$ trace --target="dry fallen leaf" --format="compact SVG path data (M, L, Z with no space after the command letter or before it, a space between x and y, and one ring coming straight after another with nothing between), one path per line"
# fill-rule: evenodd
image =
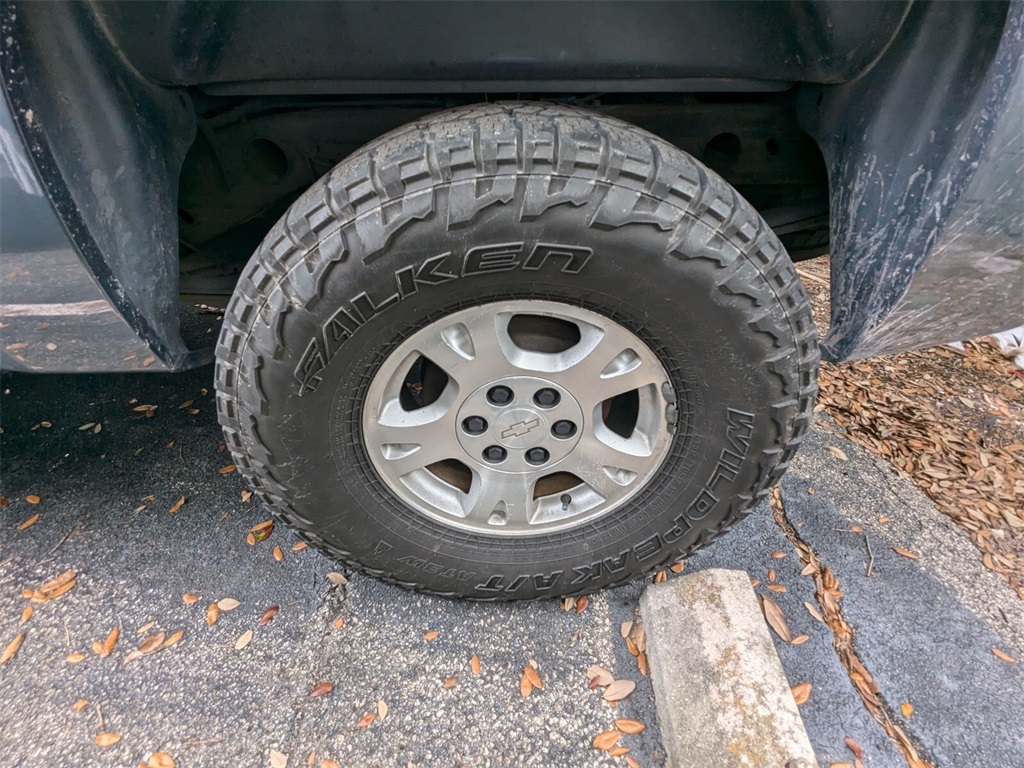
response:
M637 624L631 634L631 638L634 642L640 652L644 652L646 649L646 631L643 624Z
M343 574L336 572L331 572L327 574L327 578L333 585L338 586L343 586L347 584L348 580Z
M786 557L787 553L780 551L773 551L770 556L775 559L781 559Z
M177 630L169 636L163 644L163 648L169 648L175 645L183 638L184 632L183 630Z
M663 570L659 570L652 576L652 584L658 584L663 583L667 581L667 573Z
M792 635L787 623L781 610L777 604L770 598L765 595L761 595L762 609L768 623L779 636L779 637L789 644L792 640Z
M614 680L612 673L605 669L597 665L591 665L587 670L587 674L588 680L597 680L597 685L604 686L610 685Z
M151 755L147 763L147 768L176 768L176 763L172 756L165 752L158 752Z
M146 633L156 625L156 621L150 621L137 629L137 634L141 635Z
M524 672L520 680L520 691L521 697L526 698L531 695L533 688L528 676Z
M259 623L261 626L271 622L280 609L280 606L275 605L266 609L259 619Z
M98 655L102 658L108 657L113 650L120 636L120 626L116 626L111 629L102 645Z
M640 768L640 764L636 759L631 756L627 756L626 761L628 768Z
M72 707L73 711L80 711L86 707L89 703L87 699L78 699L73 703Z
M620 679L612 682L604 691L603 698L607 701L612 702L622 700L631 694L635 688L635 684L633 681Z
M791 640L792 645L800 645L806 642L810 639L808 635L802 634L795 637Z
M196 603L200 599L198 595L191 594L185 593L182 598L183 602L186 604L192 604Z
M19 623L22 624L26 623L31 617L34 613L34 609L31 605L27 605L24 609L21 615Z
M441 687L444 689L449 689L455 686L456 682L457 684L458 677L453 675L448 678L443 682Z
M577 598L575 602L575 609L577 614L582 613L587 607L589 603L589 598L585 595Z
M0 664L5 664L14 658L25 638L25 632L21 632L7 645L2 654L0 654Z
M685 560L680 560L670 566L669 569L673 574L679 574L684 570L685 566Z
M235 464L231 464L223 467L218 470L219 474L229 474L235 472L237 468Z
M148 635L140 644L138 649L140 653L145 654L151 653L160 647L166 639L166 632L160 631Z
M439 632L435 630L427 632L423 635L423 639L427 641L432 641L439 636Z
M355 726L358 729L366 729L376 720L376 713L366 713L357 722Z
M243 650L251 641L253 637L253 632L251 629L246 631L235 641L234 646L235 650Z
M252 491L247 489L243 489L240 494L240 497L243 503L247 503L251 500L253 493Z
M843 461L847 461L848 457L845 452L841 449L835 446L826 446L826 450L827 450L839 459Z
M526 666L524 669L524 675L526 676L533 687L539 689L543 689L543 684L540 676L536 669L530 666Z
M292 546L291 550L295 552L304 550L308 547L308 543L304 541L300 541Z
M647 676L649 671L649 667L647 658L647 654L644 652L640 652L636 658L637 658L638 669L643 676Z
M812 685L808 682L802 682L792 686L791 691L794 700L797 705L803 705L809 698L812 691Z
M35 523L40 519L40 513L35 513L30 517L19 525L18 528L19 531L24 531Z
M35 495L29 495L25 497L25 501L29 503L34 505L39 504L41 500L39 496Z
M341 764L332 759L325 759L320 762L319 768L341 768ZM312 761L308 764L312 766Z
M218 619L220 613L220 609L216 603L211 603L208 607L206 614L206 623L212 626Z
M900 706L900 711L903 717L908 719L912 714L914 710L913 705L908 702L903 702Z
M333 625L335 629L341 629L344 624L344 617L340 616L334 621Z
M216 602L218 607L222 611L230 611L240 606L240 601L233 598L224 598Z
M66 655L66 663L73 664L77 664L85 660L87 657L85 653L78 652L74 652Z
M288 755L279 751L274 749L269 749L269 755L271 768L286 768L288 760Z
M919 559L919 555L913 552L903 548L899 547L893 547L893 551L902 556L913 560Z
M180 510L186 501L186 496L181 496L172 506L169 510L168 510L170 514L173 514Z
M77 583L76 578L77 572L69 570L42 585L39 589L29 591L29 596L33 602L40 603L55 599L73 588Z
M605 731L596 736L592 743L593 747L600 750L607 750L614 746L622 734L618 731Z
M788 591L786 587L782 585L776 584L770 584L766 586L767 590L777 593L785 593Z
M803 567L800 573L803 576L807 576L812 574L816 572L818 567L812 562Z
M621 637L626 638L630 633L632 629L633 623L632 621L628 621L622 623L620 627L620 633Z
M644 731L646 727L645 724L640 721L633 719L617 719L614 723L615 727L624 734L638 734Z
M610 757L617 757L622 756L628 754L631 750L627 747L619 745L607 751Z
M274 560L278 562L282 562L284 557L283 552L279 546L275 545L272 552Z
M320 682L315 685L309 694L309 698L318 698L330 693L333 689L333 684L328 682Z
M1013 657L998 649L993 647L992 650L993 654L1000 659L1009 663L1016 663L1016 659Z
M387 716L389 709L388 705L383 700L377 701L377 715L380 720L384 720Z
M250 528L250 535L247 540L252 539L251 544L261 542L270 536L274 530L275 524L273 519L269 519L254 525Z
M473 676L479 676L481 667L479 657L475 654L473 654L470 659L470 664Z
M804 605L809 614L818 621L824 623L824 619L820 613L812 603L804 601Z
M844 741L846 745L854 754L856 758L861 758L863 755L863 751L858 742L851 737L847 736Z
M102 747L109 747L115 744L121 740L121 736L120 733L110 732L99 733L95 738L95 743Z

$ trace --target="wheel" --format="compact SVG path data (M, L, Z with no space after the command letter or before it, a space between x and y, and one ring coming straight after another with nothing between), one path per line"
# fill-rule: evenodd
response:
M252 257L230 301L218 347L217 378L219 416L237 465L263 502L311 544L350 566L391 582L432 593L481 599L524 599L590 592L667 566L734 524L783 472L808 426L816 386L817 342L809 304L783 247L745 200L695 159L638 128L600 115L562 107L499 103L444 112L386 135L344 161L297 200Z

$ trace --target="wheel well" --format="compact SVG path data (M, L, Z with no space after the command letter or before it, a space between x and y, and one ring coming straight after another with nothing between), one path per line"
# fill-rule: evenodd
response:
M189 295L230 294L241 268L272 225L305 189L356 149L392 129L447 107L491 100L487 94L350 97L219 97L197 91L191 93L200 128L182 166L178 203L181 255L181 292ZM517 100L538 100L582 106L631 122L686 150L722 175L760 211L798 257L822 254L827 244L827 172L818 146L797 124L794 88L782 93L612 94L516 95Z

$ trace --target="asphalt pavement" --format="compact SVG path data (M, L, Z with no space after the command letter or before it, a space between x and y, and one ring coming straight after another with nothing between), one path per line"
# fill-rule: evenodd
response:
M180 766L267 766L279 751L293 768L331 758L343 766L623 766L626 760L591 748L592 738L622 716L645 722L647 730L621 740L643 767L665 764L652 689L619 635L620 623L635 618L642 582L592 596L583 613L562 611L557 602L487 605L421 596L345 571L313 550L292 551L297 540L281 526L256 546L245 543L250 527L269 518L231 471L216 421L210 367L179 375L4 376L0 377L0 493L10 502L0 513L0 647L25 631L22 648L0 671L0 766L134 766L158 750L171 754ZM815 428L782 486L787 514L801 537L838 576L857 652L878 683L885 707L934 766L1024 766L1022 666L999 659L991 649L1024 659L1024 613L1021 602L997 576L981 567L976 549L927 500L884 465L840 438ZM803 606L816 600L793 547L764 504L720 542L688 560L685 568L739 567L766 585L769 567L787 591L771 593L795 631L811 637L799 647L774 639L790 682L812 682L813 692L800 711L821 764L854 760L846 738L860 745L867 767L905 766L907 762L862 704L832 646L832 632ZM636 691L613 709L589 686L585 670L593 663L637 682ZM21 593L69 570L78 572L76 587L54 600L33 605ZM181 642L132 660L125 657L156 631L169 636L183 629ZM532 660L545 686L523 699L519 679ZM108 659L89 650L116 625L122 635ZM207 605L226 597L241 603L207 625ZM94 738L103 731L121 734L116 745L100 748ZM334 688L319 699L308 695L322 681ZM921 555L914 561L893 552L898 545ZM270 606L281 607L269 624L258 623ZM865 534L872 549L872 575L867 576ZM839 445L850 459L844 462L825 449ZM347 585L332 584L331 572L347 575ZM18 620L27 604L35 613L21 626ZM479 677L470 668L474 653L481 660ZM86 653L83 662L67 663L72 653ZM904 702L914 705L909 718L899 712Z

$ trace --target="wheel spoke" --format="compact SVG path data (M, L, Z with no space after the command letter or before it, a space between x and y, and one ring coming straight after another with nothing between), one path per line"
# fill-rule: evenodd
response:
M383 414L374 431L374 439L387 468L398 476L439 461L457 456L461 450L455 436L454 411L442 398L429 406L412 411L406 411L389 403L382 410Z
M644 441L626 439L607 430L611 437L601 434L608 442L601 439L589 429L565 464L565 471L572 472L603 497L608 498L620 493L647 470L650 460L650 453Z
M652 365L642 357L638 350L637 340L617 326L604 331L598 340L582 338L580 343L582 356L563 371L558 372L553 379L572 389L577 399L586 410L609 398L651 384L659 384L665 379L659 365Z
M504 351L511 342L507 337L507 319L500 315L486 314L465 321L442 325L423 338L417 346L418 351L438 366L450 377L455 380L461 390L468 393L487 381L510 371L510 363Z
M475 473L470 491L465 497L463 507L467 523L499 529L505 527L528 525L534 507L533 496L533 479L530 475L505 473L487 469Z

